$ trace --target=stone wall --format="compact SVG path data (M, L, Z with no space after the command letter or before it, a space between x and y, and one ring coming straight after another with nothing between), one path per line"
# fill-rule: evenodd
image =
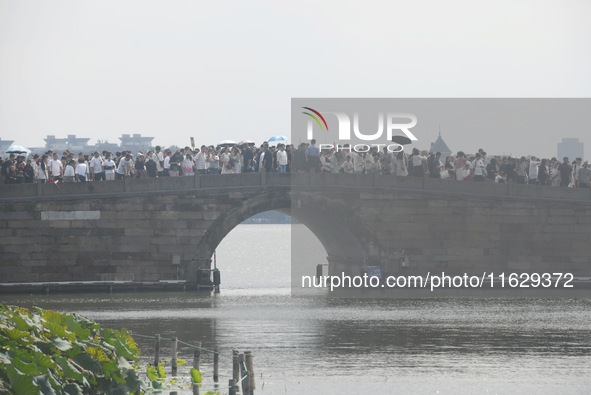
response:
M336 174L261 175L253 174L118 181L80 184L2 186L0 192L0 282L103 281L161 281L182 279L194 284L198 267L209 268L211 255L224 236L241 221L262 211L277 209L288 211L311 229L327 249L332 272L358 273L363 262L380 262L389 274L402 273L424 274L428 271L445 271L451 274L480 273L484 271L526 272L569 271L578 276L591 276L591 191L532 186L467 183L441 180ZM299 203L291 207L293 198Z

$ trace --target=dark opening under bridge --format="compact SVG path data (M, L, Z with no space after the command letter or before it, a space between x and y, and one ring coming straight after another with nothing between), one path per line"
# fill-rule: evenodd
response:
M323 244L328 254L329 272L357 275L365 263L381 265L386 274L423 274L430 270L453 274L482 274L483 270L513 272L570 272L579 277L591 277L591 190L510 184L479 183L384 175L247 173L218 175L61 184L0 185L0 283L33 283L90 281L159 282L184 279L189 289L197 284L197 269L210 268L212 254L223 238L242 221L260 212L278 210L288 213L309 228ZM300 247L296 241L292 246L293 256Z

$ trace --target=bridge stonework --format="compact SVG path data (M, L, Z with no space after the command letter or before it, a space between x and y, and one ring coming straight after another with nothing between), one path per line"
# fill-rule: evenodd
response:
M1 186L0 191L0 282L111 281L153 282L185 279L190 286L196 285L197 268L210 268L212 253L224 237L239 223L257 213L275 209L289 213L313 231L327 250L330 273L358 274L363 264L380 264L388 274L424 274L429 271L453 274L480 274L484 271L507 272L571 272L578 277L591 276L591 191L509 184L467 183L406 177L305 173L291 175L250 173L238 175L203 176L70 184ZM295 237L291 249L304 248Z

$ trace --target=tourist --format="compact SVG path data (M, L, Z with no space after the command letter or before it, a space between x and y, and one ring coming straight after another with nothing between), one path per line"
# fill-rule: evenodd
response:
M426 158L420 155L418 148L413 148L412 154L409 158L409 169L410 167L409 175L416 177L424 177L426 169Z
M484 181L487 174L486 171L483 160L482 161L481 154L477 153L475 157L475 161L474 161L472 169L473 169L474 181L480 182Z
M195 164L190 154L188 153L187 153L182 163L182 171L184 176L194 176L195 174Z
M146 163L144 154L142 152L138 152L136 160L134 166L134 173L136 178L143 179L147 177L146 172Z
M230 160L232 163L231 169L230 169L232 173L238 174L241 173L242 165L242 153L240 149L236 146L233 146L230 152Z
M126 153L125 156L120 159L119 163L115 172L115 177L117 180L121 180L128 176L132 174L133 159L132 155L130 153Z
M572 179L574 184L574 188L578 186L578 175L579 171L582 167L582 158L578 157L573 161L572 166Z
M301 143L298 147L294 154L293 168L292 171L299 172L305 172L307 168L306 147L305 143Z
M37 168L37 179L39 183L45 183L49 177L48 172L48 155L44 154L41 158L39 165Z
M105 180L110 181L115 180L115 172L116 164L114 160L112 159L112 155L111 153L107 153L106 157L103 164L104 168L105 176Z
M66 167L63 174L63 181L66 183L74 182L75 180L76 172L75 174L76 161L72 159L70 159L67 163ZM53 162L56 162L55 158Z
M582 165L578 172L578 187L581 188L589 188L590 186L591 172L588 161L585 161Z
M27 159L26 164L23 170L24 183L33 183L35 180L35 174L36 174L34 165L32 164L34 163L32 159Z
M440 178L440 172L443 166L440 159L441 155L440 151L435 153L436 154L430 153L428 159L428 165L429 177L432 178Z
M215 148L212 146L208 148L208 157L209 165L207 171L208 174L220 174L221 171L220 166L220 158L218 153Z
M221 152L220 158L221 166L221 174L227 174L232 173L233 165L233 163L230 163L230 157L229 148L225 147Z
M82 182L86 182L88 175L88 166L85 160L85 158L81 157L80 157L77 164L76 165L76 171L75 169L76 177L77 181Z
M56 181L61 181L64 170L63 166L62 161L58 159L58 154L54 152L53 157L53 158L50 163L50 166L51 178Z
M105 180L105 175L103 167L103 159L98 151L95 151L92 158L90 159L89 166L91 176L94 181L98 181Z
M163 156L163 169L162 174L161 176L165 177L170 176L170 162L172 154L171 150L168 149L164 151Z
M497 162L496 158L491 158L487 166L486 165L487 178L491 180L496 182L496 178L498 174L497 166Z
M341 172L351 174L355 173L354 172L354 168L353 164L351 160L351 156L349 155L347 155L346 160L341 166Z
M312 138L310 146L307 147L306 152L306 156L307 160L308 170L312 170L316 172L320 172L321 168L320 157L320 151L316 145L316 140Z
M554 187L557 187L561 185L561 175L559 169L558 170L559 165L558 161L551 161L551 163L549 171L549 184Z
M542 159L538 167L537 180L537 181L539 185L548 185L549 181L549 170L547 166L548 162L546 159Z
M497 183L506 183L506 179L505 175L503 171L499 171L498 175L497 173L494 181Z
M459 180L462 181L472 181L473 177L472 169L472 165L470 161L466 161L466 162L463 169L459 171L456 171L456 175L460 175Z
M208 148L204 145L202 145L200 150L198 150L197 155L196 153L195 158L196 168L199 173L200 174L204 175L208 173L209 161L208 152Z
M558 184L562 187L566 187L570 186L573 182L573 173L572 175L573 170L572 166L569 164L569 160L567 156L563 158L563 163L558 166L558 170L560 173L560 184Z
M529 169L528 174L529 180L529 184L534 185L538 183L538 175L539 171L538 170L541 163L535 156L532 156L529 161Z
M181 174L181 164L183 160L183 158L179 150L177 150L171 155L169 154L173 151L167 151L170 157L168 161L168 172L169 176L173 177L178 176ZM166 167L166 157L165 159L165 169Z
M158 176L157 163L157 159L153 151L152 152L151 150L147 152L145 162L144 160L144 165L146 170L146 174L147 178L155 178Z
M528 179L529 165L526 158L523 155L519 160L517 164L516 175L516 182L519 184L526 184L528 183Z
M283 144L279 144L279 150L277 153L277 160L279 171L279 173L285 173L287 172L287 168L288 160L287 153Z

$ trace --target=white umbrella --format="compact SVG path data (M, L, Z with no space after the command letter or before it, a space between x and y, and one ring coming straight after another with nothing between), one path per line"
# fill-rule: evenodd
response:
M31 149L30 151L29 149L19 145L12 145L4 152L6 153L23 154L27 154L27 156L31 153Z
M237 145L237 142L232 140L223 140L218 143L218 146L227 147Z
M287 137L280 135L276 135L278 136L273 136L267 140L269 141L267 142L283 141L288 142Z

